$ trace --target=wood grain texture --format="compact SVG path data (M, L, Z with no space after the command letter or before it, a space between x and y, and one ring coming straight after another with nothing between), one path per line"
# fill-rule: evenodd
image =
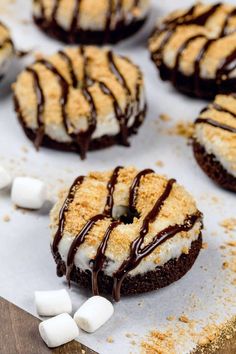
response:
M46 347L39 334L38 327L40 320L0 297L0 354L96 354L95 352L75 341L68 344L52 350Z

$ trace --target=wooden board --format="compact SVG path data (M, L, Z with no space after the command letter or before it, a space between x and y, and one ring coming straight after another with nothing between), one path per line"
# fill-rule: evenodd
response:
M39 334L38 328L39 320L21 309L0 297L0 353L3 354L96 354L95 352L75 341L68 344L52 350L47 348L47 347L42 340Z

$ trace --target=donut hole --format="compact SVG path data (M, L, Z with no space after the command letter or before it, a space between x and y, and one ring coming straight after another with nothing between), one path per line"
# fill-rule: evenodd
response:
M134 219L135 218L139 218L140 216L138 212L130 209L129 207L125 206L114 206L112 211L112 215L113 219L118 220L119 220L124 224L132 224Z

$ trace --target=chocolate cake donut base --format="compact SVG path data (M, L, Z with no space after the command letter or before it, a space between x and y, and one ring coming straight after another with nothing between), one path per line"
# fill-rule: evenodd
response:
M160 77L163 81L168 81L172 82L175 88L179 91L192 97L197 97L207 99L214 99L217 94L227 94L235 91L235 87L236 79L230 79L224 80L223 84L219 83L218 85L215 79L205 79L198 77L197 78L193 75L188 76L178 71L176 75L174 74L174 70L168 67L163 63L157 68L159 69ZM156 62L152 56L152 59L156 65ZM174 80L172 78L175 76Z
M236 192L236 178L232 175L227 172L213 154L208 154L202 145L200 145L195 139L193 142L193 147L194 155L199 165L202 169L211 179L222 187L229 190Z
M118 134L113 136L105 135L99 138L91 140L88 150L92 151L102 149L109 147L113 145L123 145L121 136ZM42 139L41 146L60 151L75 152L79 153L79 147L73 143L64 143L58 142L52 139L48 135L44 135ZM31 129L27 128L24 122L20 111L19 110L18 103L15 97L13 97L14 104L15 110L17 114L18 119L27 137L33 142L35 141L36 137L36 132ZM139 128L142 124L145 118L146 114L147 106L144 111L140 112L140 119L136 119L133 125L129 128L127 132L128 136L136 134Z
M93 44L101 45L105 43L109 43L114 44L126 38L131 36L141 29L141 28L147 20L147 16L143 19L134 21L127 25L122 22L118 24L115 30L110 30L105 33L105 31L99 31L85 30L79 29L72 33L70 31L66 31L54 22L49 22L41 18L37 18L34 16L33 18L35 23L45 32L52 37L58 39L63 42L67 43L71 43L88 44L88 45Z
M202 247L202 235L200 234L199 238L191 244L191 247L188 254L183 254L177 259L171 259L161 267L157 267L155 271L150 271L146 273L137 275L132 277L128 275L124 280L122 284L121 291L121 295L132 295L152 291L167 286L183 277L192 267ZM74 266L71 273L70 280L85 288L92 289L91 274L90 270L83 271ZM113 282L113 278L104 274L102 271L98 275L98 283L100 292L106 294L112 294ZM63 262L58 252L55 258L57 266L57 275L61 277L66 274L66 269L64 261Z

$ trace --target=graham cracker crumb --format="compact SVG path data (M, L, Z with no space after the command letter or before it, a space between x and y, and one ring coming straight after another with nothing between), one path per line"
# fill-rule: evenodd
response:
M174 316L168 316L167 319L168 321L172 321L176 319L175 318Z
M202 245L202 249L208 249L208 243L206 242L205 241Z
M106 341L109 343L113 343L114 341L113 337L112 336L108 336L110 337L107 337Z
M181 121L179 121L175 126L168 130L168 132L170 135L174 135L181 136L186 138L190 138L193 136L194 128L194 124L189 122Z
M160 160L156 161L155 165L156 163L156 166L160 167L164 167L164 162Z
M184 315L183 315L179 317L179 321L185 323L189 323L190 321L188 317Z
M164 113L160 114L159 118L163 121L170 121L171 119L171 117L167 114Z
M7 214L3 216L3 221L6 222L10 222L10 219L11 221L9 214L8 216Z
M226 231L227 232L231 231L236 230L236 218L232 217L233 218L228 218L220 222L220 226L222 226Z

